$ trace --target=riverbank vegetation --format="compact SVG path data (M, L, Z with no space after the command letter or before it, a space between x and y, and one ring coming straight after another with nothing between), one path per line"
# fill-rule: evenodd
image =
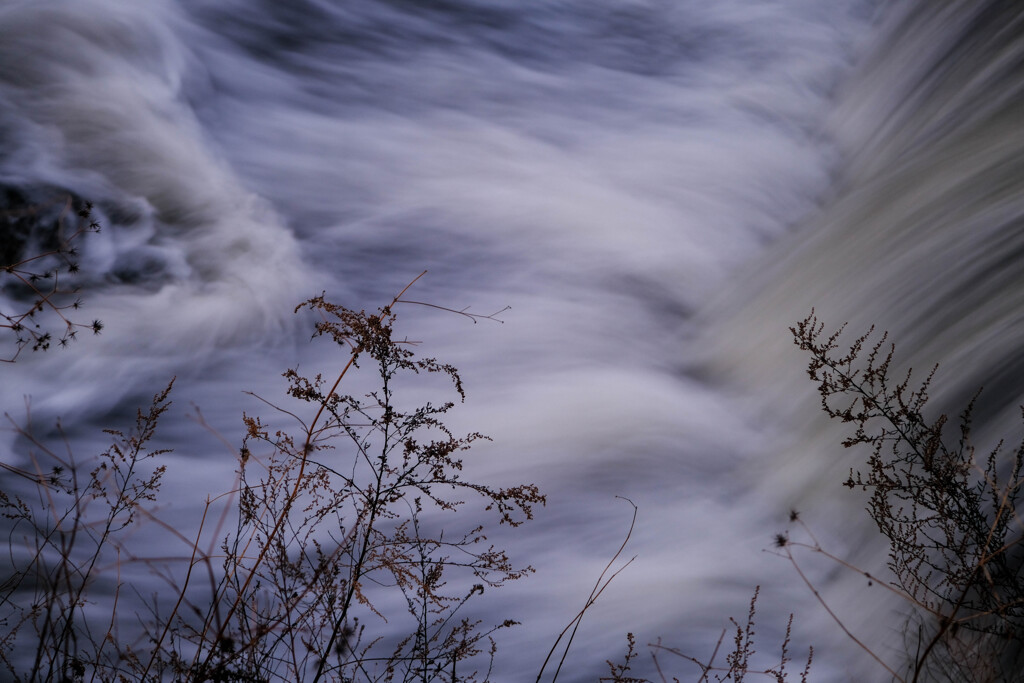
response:
M296 308L316 314L314 337L338 347L338 371L309 375L289 368L285 397L259 397L266 414L242 416L246 436L234 447L235 481L219 496L208 500L197 528L189 530L161 516L158 502L168 451L159 447L158 422L170 405L173 381L156 393L130 430L110 429L111 446L97 457L83 457L57 425L57 440L39 438L28 421L11 420L18 452L2 454L0 499L9 545L0 591L0 666L13 681L51 681L481 681L489 679L501 632L516 625L514 621L481 622L466 606L489 591L533 572L487 540L490 528L528 523L545 495L529 482L501 488L477 482L463 472L463 457L483 434L454 434L443 420L466 396L456 367L415 354L415 342L396 336L394 324L401 306L423 305L405 298L408 288L370 314L315 297ZM930 412L929 391L935 369L921 380L895 372L895 348L884 334L858 336L845 346L813 313L791 329L828 416L851 429L842 444L866 454L842 484L869 495L867 513L890 550L884 567L856 567L827 549L796 510L770 550L786 560L849 641L877 663L878 680L1013 682L1024 668L1024 552L1018 503L1024 467L1024 444L978 452L972 442L973 400L956 419ZM780 644L759 643L754 622L760 589L754 588L748 614L723 633L709 656L693 656L665 639L642 645L628 633L624 654L609 653L607 681L640 682L639 670L656 672L655 681L814 680L814 649L791 642L792 616ZM73 322L66 314L82 305L61 278L77 269L72 242L97 227L83 204L67 237L26 257L24 248L4 252L3 276L17 281L12 300L26 302L24 310L2 312L12 363L25 348L44 352L54 340L63 347L82 326L98 331L102 325ZM899 659L871 650L824 598L803 569L807 556L819 557L889 593L905 606L904 649ZM537 666L537 681L575 678L566 662L579 622L624 566L615 567L629 535L582 607ZM185 549L178 557L154 557L136 553L131 535L150 527ZM404 389L431 378L444 378L449 394L440 401L409 403ZM162 599L140 593L120 576L142 568L161 586ZM57 317L59 332L49 331L36 321L44 313ZM125 617L123 604L148 605L148 612ZM768 666L753 656L778 651Z
M0 301L0 362L15 362L23 350L47 351L53 343L63 348L76 339L80 329L99 334L103 326L101 321L80 322L78 314L83 304L75 278L79 271L78 244L85 234L100 231L100 225L92 216L93 204L62 196L45 203L34 202L13 189L7 189L0 214L0 291L18 303L11 309L6 306L7 301Z
M412 341L394 338L393 326L404 292L377 312L354 311L317 297L301 304L321 317L314 334L339 346L341 369L333 376L305 376L288 369L286 402L263 399L270 417L244 415L246 435L237 451L237 481L218 499L209 499L198 529L189 533L154 508L166 468L163 449L153 448L158 421L170 404L171 384L156 395L130 432L110 431L114 443L96 460L76 460L70 442L61 451L36 438L26 425L15 425L29 463L4 466L29 492L0 491L0 507L10 524L11 566L0 590L4 618L0 632L0 660L15 680L188 680L193 681L476 680L495 652L494 633L513 626L512 620L492 624L464 616L466 602L532 572L489 543L484 525L438 521L472 504L499 525L520 526L545 499L533 484L494 487L461 478L463 453L484 434L454 435L441 421L455 401L408 405L394 387L419 375L445 376L459 401L466 397L456 368L415 354ZM174 600L152 600L150 615L138 615L141 633L120 641L117 606L128 587L115 579L128 562L148 565ZM127 535L137 526L154 525L192 550L175 568L168 561L136 556ZM364 368L377 376L377 387L362 396L344 393L345 381ZM387 632L366 624L372 615L388 623ZM203 549L211 537L218 545Z

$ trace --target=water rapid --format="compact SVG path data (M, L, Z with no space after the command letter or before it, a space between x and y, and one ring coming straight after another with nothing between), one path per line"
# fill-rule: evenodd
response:
M1015 2L819 0L607 0L513 1L157 0L129 5L111 0L0 2L0 184L40 201L66 191L93 201L104 230L83 242L82 283L88 316L104 320L104 334L0 368L1 408L19 420L30 393L34 423L44 430L58 415L84 451L102 444L101 434L177 375L177 405L162 427L174 454L161 513L187 526L235 468L229 452L186 416L191 401L230 443L241 435L240 412L259 409L242 391L278 395L285 367L330 365L332 350L308 343L307 322L291 314L295 303L321 292L353 308L380 306L422 271L415 298L485 313L511 305L499 326L410 308L403 324L428 352L461 368L469 396L452 425L495 438L471 452L470 473L491 482L537 482L551 501L534 524L500 540L537 574L481 602L481 618L523 622L501 642L495 680L532 680L553 638L579 607L628 527L627 496L640 507L629 555L637 556L585 620L563 680L593 680L623 648L625 631L705 657L731 616L743 617L754 585L762 584L762 651L776 647L789 611L797 611L795 642L815 644L817 680L882 679L833 627L784 562L762 552L795 505L843 552L866 562L879 560L868 521L840 486L851 461L838 445L840 432L824 422L786 328L814 307L825 321L889 329L908 367L943 363L934 400L951 412L984 383L979 421L987 440L1014 431L1021 373L1022 219L1021 14ZM881 599L823 569L818 576L844 610L882 642L902 622ZM23 458L24 442L3 441L4 458Z

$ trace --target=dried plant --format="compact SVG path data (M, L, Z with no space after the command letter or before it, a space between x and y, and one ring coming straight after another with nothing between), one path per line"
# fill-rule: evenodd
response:
M979 458L972 443L972 417L977 396L967 405L952 428L946 415L928 413L929 389L937 367L915 385L910 371L898 375L894 368L895 349L885 333L869 344L873 331L854 339L848 350L840 350L841 329L829 336L813 313L791 328L797 346L810 354L808 373L817 386L826 415L852 426L852 434L843 441L844 447L869 447L866 467L852 468L844 485L870 493L867 512L889 545L886 580L880 571L866 571L827 551L795 510L789 513L790 528L776 536L772 552L786 558L836 624L895 681L1020 682L1024 663L1024 526L1017 509L1024 467L1024 443L1009 451L1001 442ZM903 630L905 662L889 662L854 634L807 576L797 554L800 550L817 554L893 594L907 604L908 616ZM722 665L715 664L727 632L723 632L709 659L699 659L657 642L649 645L654 666L661 680L667 682L658 653L668 653L699 666L702 681L741 681L752 675L787 681L792 615L786 631L780 664L765 669L753 666L756 589L745 626L734 620L734 646ZM638 653L631 634L623 664L610 663L610 681L635 681L627 675ZM807 682L814 653L811 649L799 680Z
M698 683L713 681L741 683L747 675L767 677L781 683L790 679L786 667L792 660L790 651L793 614L789 615L778 665L759 669L750 661L756 652L754 645L756 602L760 592L759 585L754 590L745 624L741 626L734 618L729 619L735 629L734 646L722 666L716 662L727 633L724 629L707 661L686 654L680 649L663 645L661 639L654 643L649 643L651 661L662 682L669 683L658 653L667 653L696 665L702 670ZM595 583L583 607L556 638L539 670L536 679L537 683L542 682L544 673L564 638L568 635L557 667L551 679L555 683L562 671L582 619L617 576L636 560L635 556L609 574L628 544L635 526L638 509L631 500L618 496L633 506L633 516L624 540ZM649 679L629 675L639 655L634 633L626 633L627 651L621 660L605 660L610 674L598 680L613 683L651 683ZM800 674L800 683L808 683L814 648L809 648L806 664ZM674 677L670 680L678 682L680 678Z
M3 500L21 546L28 547L29 562L12 551L13 578L3 586L7 634L3 662L17 680L51 679L235 681L487 681L495 650L494 632L516 624L511 619L488 625L467 615L466 603L486 590L526 576L532 568L515 566L505 552L488 542L483 519L514 527L524 523L545 500L534 485L496 487L463 478L463 454L482 434L454 435L441 421L455 402L406 404L398 390L418 375L444 377L461 400L465 397L461 379L455 367L415 355L408 340L396 338L393 328L403 292L375 314L351 310L317 297L299 306L321 316L314 336L330 339L343 349L342 367L331 380L287 370L289 405L271 403L273 418L243 416L247 434L238 452L237 484L222 500L235 500L232 531L223 534L224 511L213 532L221 543L204 552L205 523L214 517L216 499L208 501L201 527L190 535L163 520L144 504L156 494L163 470L150 468L142 479L135 466L162 451L143 451L167 405L167 390L158 396L131 436L122 435L82 489L75 483L83 465L67 459L62 472L24 473L52 518L49 526L40 522L38 506L5 492ZM144 622L144 639L119 639L113 614L101 627L82 616L82 607L98 605L94 568L103 552L112 552L123 562L140 563L175 590L174 605L155 602ZM166 558L141 557L115 541L114 533L140 521L161 526L188 544L182 571L166 570ZM377 377L377 388L357 396L339 390L364 365ZM28 669L11 648L35 635L39 654ZM107 512L100 526L84 513L94 508ZM88 537L92 556L71 552ZM29 584L39 585L30 604L22 598ZM476 500L480 509L447 518ZM455 311L474 319L493 317Z
M627 651L621 664L615 662L611 660L606 660L609 670L609 676L600 678L601 683L607 682L614 683L647 683L646 679L632 677L627 675L631 669L632 662L639 656L636 646L636 640L633 633L627 633Z
M496 648L495 633L516 622L485 623L468 615L469 600L530 573L489 542L483 519L518 527L546 500L532 484L498 487L463 478L463 455L483 434L456 435L443 424L455 401L410 403L404 399L413 382L441 378L462 401L465 389L455 367L414 354L415 343L394 333L398 305L426 305L403 298L408 287L377 312L354 311L316 296L297 307L319 316L313 337L332 341L342 350L339 371L309 376L287 370L287 404L256 397L271 410L269 416L243 415L246 435L237 451L236 481L223 496L208 500L201 525L190 533L162 520L152 507L165 470L152 443L159 418L168 410L171 385L159 393L128 434L111 430L112 447L94 459L80 462L58 424L60 449L35 437L30 422L12 423L24 461L0 462L4 477L0 503L9 534L9 560L0 589L0 661L14 680L188 681L488 681ZM864 571L825 550L795 510L772 551L786 558L839 626L897 681L1016 681L1024 648L1023 528L1016 508L1024 467L1024 444L1009 452L1001 443L979 459L971 442L973 400L951 428L945 415L929 415L927 403L934 370L917 385L909 373L894 376L894 348L885 335L871 344L869 331L840 352L840 331L828 336L814 314L792 327L795 343L811 356L808 369L827 415L854 428L844 445L870 448L865 467L851 469L845 486L869 493L868 513L889 545L888 573ZM887 662L848 630L805 574L796 551L816 553L899 596L908 606L904 663ZM791 615L776 666L756 663L754 619L760 589L755 589L745 623L733 620L732 650L719 660L728 631L723 631L709 659L699 659L658 642L649 644L653 666L662 682L665 653L699 666L700 681L809 680L813 649L801 669L791 671ZM117 612L125 563L146 568L173 589L173 604L153 601L149 614L138 614L143 637L121 638ZM158 525L187 544L179 572L168 568L167 560L133 553L123 534L141 522ZM600 575L583 608L558 636L537 676L538 682L565 638L553 680L557 680L583 616L628 562L612 572L633 531ZM632 673L640 652L631 633L623 660L609 660L607 681L641 683ZM39 294L35 308L63 316L55 297L66 293L55 283ZM353 385L363 369L376 379L374 389L342 391ZM4 269L31 286L27 259ZM17 350L32 343L46 349L45 332L29 333ZM99 576L114 571L119 579L101 590Z
M88 323L76 322L69 317L70 312L79 310L82 306L78 287L67 283L79 270L76 242L87 232L99 232L100 226L92 216L92 203L76 203L70 198L63 200L58 216L47 225L48 217L45 206L27 205L0 211L0 233L4 238L4 245L0 252L0 289L11 298L10 308L0 310L0 339L10 336L15 349L9 357L0 358L4 362L14 362L26 346L33 351L46 351L53 342L63 348L76 339L79 329L87 329L98 335L104 326L98 319ZM56 318L56 330L52 330L47 317Z
M789 615L778 665L757 669L751 660L755 654L755 623L756 605L760 592L760 585L754 589L745 623L741 623L730 617L730 621L734 630L732 650L726 655L724 664L716 664L717 659L728 631L722 631L710 656L705 661L689 655L676 648L664 646L661 641L651 644L653 662L661 680L668 683L658 656L658 652L665 652L688 661L698 666L702 672L696 683L705 683L711 681L740 683L750 676L756 676L782 683L789 680L790 672L785 669L792 660L790 649L793 614ZM805 665L799 673L801 683L808 683L814 650L809 648ZM677 683L680 679L673 677Z
M133 432L108 431L114 442L105 452L87 464L77 462L65 437L63 454L35 438L29 426L12 423L14 431L27 442L31 471L2 462L3 471L29 486L29 494L15 495L10 477L0 492L0 509L10 525L8 533L10 566L0 587L0 660L16 680L79 680L87 669L117 667L117 643L110 643L120 586L115 586L109 622L97 623L84 614L94 599L95 584L100 575L110 570L111 552L116 555L120 535L137 522L140 509L156 499L165 467L152 462L168 451L149 447L159 419L169 407L170 386L155 396L148 411L138 411Z
M540 667L536 679L537 683L541 683L545 670L558 650L563 638L568 636L550 683L555 683L560 675L573 642L584 617L615 578L635 560L635 556L622 564L619 568L609 575L609 573L624 551L629 542L635 527L638 508L630 499L618 496L616 497L627 502L633 509L631 522L623 541L617 551L605 566L594 585L583 606L573 619L564 627L555 640ZM629 648L623 665L617 665L609 661L608 664L614 676L623 674L629 670L629 663L635 656L635 644L632 634L628 634Z
M928 415L929 389L935 369L919 384L912 384L911 372L894 377L894 347L885 333L871 345L867 344L873 330L855 339L847 351L838 350L842 329L828 336L813 312L791 329L797 346L811 355L807 372L821 394L821 406L828 416L853 426L853 433L842 444L847 447L866 446L871 449L865 468L852 469L845 485L871 493L867 512L889 544L890 587L914 608L906 629L908 661L902 675L887 667L896 679L914 681L943 677L949 680L1019 681L1020 654L1024 645L1024 586L1021 518L1016 510L1024 466L1024 444L1008 452L1001 443L979 458L971 442L974 399L966 407L952 429L946 415ZM792 559L788 534L778 543ZM805 547L824 553L815 539ZM871 580L873 575L857 569Z

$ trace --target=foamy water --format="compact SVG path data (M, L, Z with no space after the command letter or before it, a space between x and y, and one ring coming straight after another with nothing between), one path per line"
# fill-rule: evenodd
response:
M630 554L638 557L587 617L564 680L591 680L623 647L626 630L704 656L731 615L743 616L754 584L762 584L763 652L773 648L789 611L798 610L798 638L816 644L819 680L839 680L855 658L784 562L762 553L794 504L836 536L837 549L876 558L859 501L835 502L850 461L821 419L786 328L813 306L829 322L887 326L913 366L950 365L936 400L952 407L978 384L998 385L984 416L1000 431L1019 394L1020 215L1019 40L1004 28L1020 11L993 20L974 4L895 3L886 16L869 0L748 2L396 2L109 2L5 4L0 15L0 182L41 196L63 189L95 201L104 231L86 238L83 266L88 316L102 318L106 330L59 353L28 355L3 371L3 409L17 416L30 392L38 425L61 415L88 447L101 442L90 430L119 419L177 375L176 406L163 431L176 450L163 514L188 525L205 496L230 484L234 462L216 441L184 417L191 401L230 442L240 435L240 413L257 409L244 390L277 396L282 369L333 363L330 348L307 344L307 322L291 313L295 303L320 292L353 308L380 306L425 268L414 298L485 314L509 305L504 324L478 323L417 308L403 310L403 329L464 372L469 397L452 422L496 438L471 452L470 471L485 481L539 483L551 501L534 524L500 539L538 574L477 604L483 617L523 621L503 642L498 680L531 680L554 636L574 614L625 533L631 509L614 496L627 496L640 507ZM859 619L870 623L879 604L838 583Z

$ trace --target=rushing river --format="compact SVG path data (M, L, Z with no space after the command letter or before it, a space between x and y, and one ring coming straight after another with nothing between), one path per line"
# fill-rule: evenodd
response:
M744 617L754 585L762 584L758 650L773 653L793 610L795 654L814 643L817 680L883 679L825 615L785 561L764 552L794 506L838 554L870 566L880 559L861 500L840 486L855 457L822 417L787 328L814 307L827 324L889 329L907 367L941 364L934 401L953 413L984 384L978 419L983 441L1015 430L1024 374L1024 4L991 0L880 2L872 0L343 0L5 1L0 4L0 183L38 202L65 191L94 201L102 232L84 239L81 278L86 317L104 321L103 334L0 368L0 407L20 422L31 394L32 421L43 432L59 415L77 451L100 449L103 427L126 427L135 409L176 375L175 407L162 426L163 443L174 448L160 515L188 529L206 497L231 485L235 462L218 440L188 417L193 403L228 442L239 441L242 413L260 410L247 391L279 396L285 367L329 365L333 349L310 343L308 321L292 314L295 303L319 293L354 308L381 306L424 269L413 298L484 314L510 305L498 325L413 307L403 310L403 330L464 373L468 396L452 425L495 438L469 453L468 472L485 482L536 482L550 498L537 520L500 540L537 574L477 601L483 619L522 621L501 640L495 680L531 680L556 634L574 615L628 528L632 499L640 510L627 556L638 556L587 616L561 680L593 680L624 650L625 632L707 657L729 616ZM882 652L903 618L890 600L824 565L809 570L847 621ZM659 658L684 681L698 669L682 660ZM25 444L8 436L2 457L18 463ZM644 647L638 669L655 676Z

